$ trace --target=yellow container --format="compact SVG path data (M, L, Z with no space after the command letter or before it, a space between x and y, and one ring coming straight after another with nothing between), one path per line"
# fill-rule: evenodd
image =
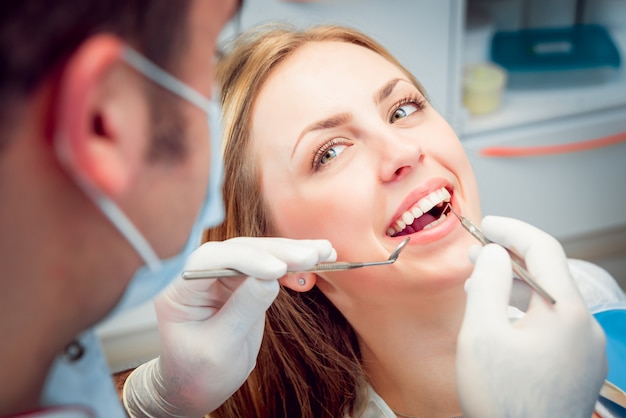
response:
M473 64L466 67L463 82L463 103L472 115L482 115L492 112L500 107L503 92L506 82L506 73L504 69L492 63L483 63L479 64Z

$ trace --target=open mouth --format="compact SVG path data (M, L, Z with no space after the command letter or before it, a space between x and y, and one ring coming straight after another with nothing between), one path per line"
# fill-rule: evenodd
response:
M434 227L444 221L449 211L449 204L451 197L450 192L444 187L432 192L428 195L417 202L390 225L387 231L387 235L391 237L397 237L411 234Z

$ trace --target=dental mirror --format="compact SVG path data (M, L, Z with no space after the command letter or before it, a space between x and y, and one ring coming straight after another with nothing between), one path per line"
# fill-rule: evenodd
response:
M397 259L400 253L411 239L407 237L396 247L387 260L370 262L332 262L318 263L310 269L301 271L306 272L339 271L365 267L385 265L393 264ZM210 270L191 270L182 272L182 278L187 280L202 279L216 279L230 277L245 277L249 275L234 269L212 269Z

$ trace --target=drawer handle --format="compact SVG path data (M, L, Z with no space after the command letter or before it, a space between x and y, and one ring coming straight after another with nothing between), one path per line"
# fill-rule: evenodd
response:
M480 155L486 157L520 157L539 156L557 154L561 154L584 151L615 145L621 142L626 142L626 132L616 134L599 138L572 143L555 145L519 147L506 147L500 146L486 147L480 150Z

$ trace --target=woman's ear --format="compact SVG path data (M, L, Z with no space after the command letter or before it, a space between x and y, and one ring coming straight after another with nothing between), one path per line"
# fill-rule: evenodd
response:
M138 100L141 96L138 78L122 61L123 42L114 36L101 34L89 38L70 56L62 71L54 104L56 112L52 128L52 141L60 161L77 180L96 187L111 197L123 193L141 162L148 135L144 134L143 142L137 132L149 132L147 126L142 130L138 125L147 125L147 114L146 105Z
M297 272L293 273L288 273L279 280L280 284L292 290L300 292L306 292L310 290L315 286L317 277L316 274L309 272Z

